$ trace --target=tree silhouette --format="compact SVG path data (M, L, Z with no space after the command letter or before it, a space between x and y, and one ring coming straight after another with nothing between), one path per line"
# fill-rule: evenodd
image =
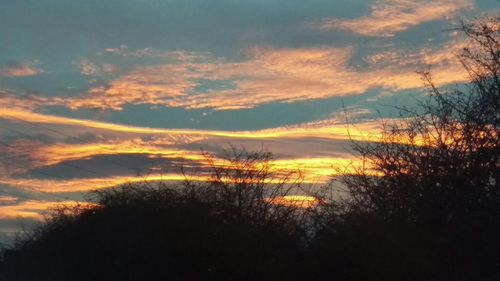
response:
M370 258L375 258L377 250L387 264L375 269L390 271L395 266L401 267L402 260L411 257L414 262L427 264L430 259L437 268L419 271L425 275L415 279L399 276L394 280L450 280L488 280L499 277L500 243L500 82L500 17L492 17L463 24L461 29L468 39L468 46L460 51L457 55L468 74L469 83L451 91L440 90L434 83L430 72L423 72L422 77L431 94L429 100L420 104L419 109L401 108L402 118L397 122L385 124L381 141L376 143L358 143L353 145L365 163L357 174L346 176L343 180L350 193L348 221L350 228L359 226L356 231L370 231L372 241L364 249L377 249ZM399 251L398 258L388 260L387 247ZM327 231L331 238L343 230ZM330 246L337 251L338 243L331 241ZM377 247L376 242L383 246Z

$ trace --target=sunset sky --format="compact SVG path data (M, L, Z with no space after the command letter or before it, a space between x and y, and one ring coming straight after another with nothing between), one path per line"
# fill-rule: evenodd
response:
M456 29L461 21L499 10L497 0L215 0L95 0L77 1L55 0L0 0L0 242L6 241L26 223L40 220L45 210L57 202L75 202L86 191L126 182L157 179L180 180L178 165L183 164L202 169L206 164L202 150L221 155L231 144L251 150L263 148L275 154L274 165L279 168L300 168L307 172L307 181L323 182L339 168L356 166L356 160L351 153L345 113L351 122L351 138L358 141L375 141L379 127L376 118L397 118L394 106L413 105L426 96L421 77L415 72L430 69L437 85L451 87L468 79L454 55L467 43Z

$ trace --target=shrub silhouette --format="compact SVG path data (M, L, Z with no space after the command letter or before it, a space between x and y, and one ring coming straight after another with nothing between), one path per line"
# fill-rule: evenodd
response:
M301 275L303 238L300 220L302 211L296 208L276 204L264 199L285 196L289 191L291 173L277 174L269 169L270 154L261 152L235 152L227 159L228 165L222 168L212 164L211 180L207 182L188 181L181 187L176 188L162 184L157 185L149 183L129 185L118 188L98 191L95 205L89 207L59 208L52 218L27 239L19 241L14 250L4 252L3 276L7 280L274 280L278 279L295 280ZM273 184L265 184L269 179L273 179Z

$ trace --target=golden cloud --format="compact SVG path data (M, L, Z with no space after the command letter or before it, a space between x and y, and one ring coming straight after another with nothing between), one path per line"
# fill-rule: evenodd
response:
M136 127L46 115L22 110L1 108L0 113L1 119L16 122L21 125L27 122L31 125L42 125L42 129L48 127L67 131L76 130L106 136L106 141L97 141L93 138L76 142L66 143L64 138L51 142L35 142L21 139L10 143L10 147L2 152L7 157L22 158L28 163L23 163L23 171L15 170L2 172L0 184L47 192L80 192L113 186L130 182L163 180L168 181L185 180L184 176L178 173L179 167L165 167L171 174L151 174L145 177L136 175L118 176L112 173L107 176L106 168L96 171L103 177L93 178L60 179L55 176L51 179L27 178L19 175L31 174L33 169L65 164L70 161L85 160L101 156L99 161L106 161L106 157L120 155L140 155L170 159L183 159L196 163L202 174L193 176L195 180L207 180L202 171L208 166L207 160L201 151L200 147L216 154L222 150L220 143L230 143L243 146L249 149L260 149L263 145L278 158L269 163L273 171L286 170L301 170L305 176L304 181L310 183L325 182L332 176L353 172L361 166L359 160L348 151L350 140L373 142L380 141L381 125L375 121L359 123L349 126L334 119L297 125L292 127L281 127L263 130L234 132L226 131L192 130L177 130ZM215 157L214 164L221 167L228 164L223 159ZM14 168L18 165L5 165ZM150 173L157 173L153 168ZM91 170L95 168L85 166Z
M106 178L95 178L73 179L58 179L16 178L4 177L0 178L0 184L11 186L16 186L34 192L52 193L71 192L85 192L117 186L129 183L156 181L182 181L186 179L182 174L158 174L157 175L139 176L110 176ZM193 177L193 180L206 180L206 177Z
M347 125L334 120L326 120L319 122L313 122L294 126L273 128L269 129L253 131L228 131L206 130L182 129L167 129L129 126L83 119L78 119L42 114L20 109L4 108L0 108L0 119L10 120L16 122L25 122L31 124L38 124L54 126L71 126L93 130L118 133L122 133L142 135L157 135L167 137L178 136L181 138L193 141L197 141L211 137L219 137L237 139L257 139L278 138L289 137L287 138L312 137L334 139L350 139L367 141L376 136L380 129L379 124L373 121L361 123L358 123L348 131Z
M70 207L89 205L90 203L83 202L67 201L61 201L57 202L53 201L48 201L29 200L25 201L22 201L16 204L0 205L0 219L4 220L7 219L25 219L44 220L44 213L53 208L64 205Z
M193 109L210 108L217 110L229 110L251 108L264 104L278 102L284 103L361 94L371 89L380 88L393 91L422 88L421 76L414 72L432 63L437 85L466 81L466 74L458 62L450 63L453 59L443 56L443 50L422 50L403 57L395 55L389 64L373 64L363 70L349 65L355 51L351 48L337 48L271 49L255 48L248 52L249 59L238 62L229 62L223 59L206 56L201 60L186 60L176 63L140 67L123 76L111 81L108 85L93 88L86 95L75 98L53 100L53 102L73 109L88 108L120 110L127 104L144 104ZM366 58L368 62L376 62L389 57L390 53L386 52ZM227 84L225 88L219 89L211 84L222 83ZM447 46L446 52L454 50L454 46ZM200 87L208 88L198 93Z
M201 170L201 172L190 175L184 175L180 173L151 174L144 176L115 176L111 175L105 178L46 179L28 178L17 178L5 176L0 177L0 184L22 187L23 189L35 192L48 192L52 193L71 192L84 192L117 186L130 183L147 182L169 182L184 181L188 179L192 181L206 181L211 178L205 174L206 171ZM362 166L361 160L352 156L350 158L332 157L293 159L278 159L269 162L270 172L273 173L288 171L292 172L299 171L304 175L301 180L305 183L324 183L331 179L331 177L354 172ZM212 164L220 167L224 167L229 164L226 160L215 158ZM280 179L270 179L269 184ZM296 178L292 178L291 181L296 181Z
M0 108L15 108L16 110L20 110L31 111L41 106L45 106L49 102L48 99L34 94L30 94L21 96L21 97L17 96L13 93L8 91L4 91L0 90Z
M59 144L43 146L31 152L31 157L38 160L39 164L43 166L54 165L68 161L89 159L96 156L103 155L128 155L139 154L171 159L180 158L187 160L198 161L202 161L204 158L201 152L173 149L166 149L159 146L154 146L139 139L128 140L102 143L68 144Z
M470 0L379 0L372 6L371 13L364 17L350 20L334 19L326 19L318 23L311 24L314 27L326 30L334 29L347 30L363 36L393 36L398 33L423 23L450 18L458 12L462 10L470 9L474 6Z

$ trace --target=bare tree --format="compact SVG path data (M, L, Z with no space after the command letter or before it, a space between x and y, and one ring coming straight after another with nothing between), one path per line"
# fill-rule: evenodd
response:
M385 252L387 247L401 250L397 256L419 261L428 266L428 272L421 270L413 273L423 275L415 280L494 280L500 276L500 239L500 136L500 17L491 17L464 23L460 29L469 43L457 55L468 75L469 81L450 90L438 88L433 80L431 72L421 72L422 78L430 93L429 99L416 108L400 107L401 117L397 122L383 124L383 133L380 142L364 143L354 143L354 147L366 165L356 173L343 178L349 192L348 210L342 223L350 229L357 224L362 231L370 231L384 237L393 237L386 244L377 240L365 247L374 249L373 254ZM388 268L404 259L387 259L387 263L380 268ZM350 237L363 235L347 229L346 236ZM342 229L337 222L327 233L336 233L335 227ZM329 245L337 251L338 247L332 239ZM384 247L373 247L373 243L380 243ZM341 240L337 234L334 239Z
M263 223L270 220L284 222L296 219L299 213L303 214L300 208L295 208L290 204L286 204L288 196L302 191L303 174L300 170L292 169L276 169L272 163L274 156L269 152L264 150L250 151L232 146L219 157L209 153L204 153L206 163L202 170L195 172L195 175L207 175L208 179L204 181L192 181L190 176L184 173L186 178L183 191L201 199L217 204L222 208L230 212L235 219L247 218L257 223Z
M355 144L355 149L367 164L358 174L347 177L345 181L355 202L364 208L378 213L388 218L412 221L424 221L438 225L459 224L480 210L488 210L500 215L500 106L500 83L499 79L500 63L500 17L494 17L463 24L461 29L469 40L469 46L456 55L469 75L469 83L452 91L440 90L434 83L430 72L423 72L422 77L431 94L431 98L417 109L401 108L403 118L393 124L385 125L381 142L368 144ZM372 176L374 172L380 176Z

